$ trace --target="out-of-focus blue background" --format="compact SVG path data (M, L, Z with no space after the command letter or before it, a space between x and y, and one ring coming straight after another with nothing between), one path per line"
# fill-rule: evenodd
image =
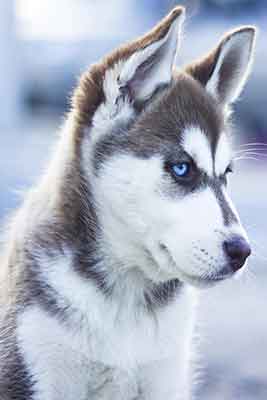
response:
M0 7L0 168L0 221L1 227L7 214L22 201L17 192L22 191L37 181L49 157L50 151L68 105L69 97L81 71L123 41L131 39L147 30L178 2L171 0L56 0L0 0ZM203 379L197 390L197 400L267 400L267 188L267 147L261 145L257 155L251 155L250 160L240 160L236 165L236 172L231 180L231 191L252 242L253 253L247 272L238 279L202 293L202 298L198 313L200 342L198 346ZM181 65L200 55L215 45L221 35L227 30L241 24L256 24L260 29L254 67L249 83L236 107L236 143L256 142L267 143L267 0L189 0L179 2L187 6L188 13L183 44L177 62Z

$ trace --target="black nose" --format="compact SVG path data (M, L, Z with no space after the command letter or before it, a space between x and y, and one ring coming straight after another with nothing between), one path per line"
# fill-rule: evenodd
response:
M232 237L231 239L225 241L223 244L224 249L229 259L232 269L235 271L239 270L244 264L247 258L251 253L251 249L249 244L244 238L237 236L236 237Z

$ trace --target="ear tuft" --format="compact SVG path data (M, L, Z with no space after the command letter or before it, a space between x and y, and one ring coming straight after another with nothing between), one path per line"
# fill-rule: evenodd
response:
M170 83L172 76L172 71L179 43L179 39L182 25L185 17L185 9L182 7L176 7L157 25L148 33L128 46L129 51L127 55L127 45L122 54L121 62L123 63L117 82L122 93L126 92L132 100L144 100L148 98L161 86Z
M221 104L226 105L235 101L240 95L249 75L253 58L256 33L256 28L249 26L244 26L226 34L217 47L202 60L189 66L186 70L203 84L209 93L217 99Z

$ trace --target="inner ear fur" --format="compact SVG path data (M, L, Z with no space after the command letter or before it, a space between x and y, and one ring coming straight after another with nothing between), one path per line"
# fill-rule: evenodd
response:
M256 33L256 28L251 26L245 26L234 30L226 34L214 49L201 59L189 65L184 70L201 83L220 103L225 104L234 102L240 94L245 84L249 74L253 58Z
M185 12L185 8L181 6L177 6L166 16L156 25L150 31L143 35L133 41L123 45L114 51L105 58L103 63L106 69L112 68L117 62L129 59L134 53L138 51L143 50L154 43L159 41L165 37L169 31L173 23L177 18L182 17L184 18Z

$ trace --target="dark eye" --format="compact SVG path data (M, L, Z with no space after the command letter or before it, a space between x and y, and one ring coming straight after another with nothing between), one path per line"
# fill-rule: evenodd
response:
M191 168L191 164L188 162L183 162L172 165L171 167L173 174L179 178L183 178L188 176L190 172Z
M231 164L226 168L225 173L225 174L232 173L233 173L233 167Z
M228 174L233 172L233 168L232 164L229 164L229 165L226 169L224 173L220 178L221 181L226 187L227 183L227 176Z

